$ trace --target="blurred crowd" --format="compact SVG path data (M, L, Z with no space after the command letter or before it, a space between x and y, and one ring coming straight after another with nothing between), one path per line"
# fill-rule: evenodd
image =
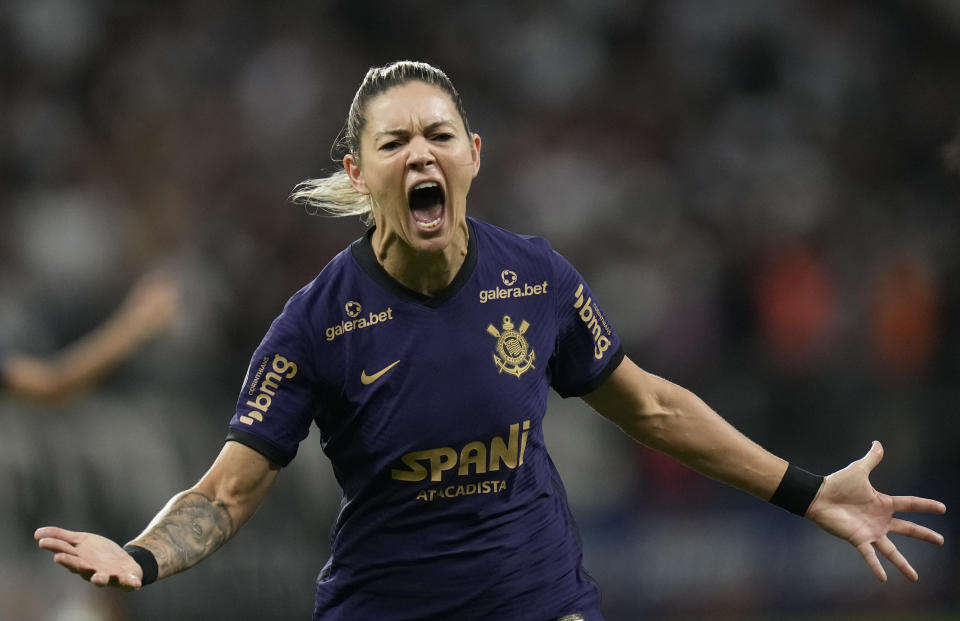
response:
M180 283L179 307L171 325L94 386L67 400L39 404L7 393L0 397L0 619L307 619L340 495L314 433L254 518L224 549L191 571L130 595L95 590L56 566L33 546L32 531L45 523L100 532L124 542L136 535L169 497L197 480L221 446L250 355L286 299L364 229L359 220L314 218L286 200L295 183L337 169L335 141L366 68L401 58L425 60L444 68L461 91L473 129L483 136L482 167L469 198L469 214L516 231L544 236L586 276L637 364L691 388L751 438L811 471L831 473L882 440L888 453L872 479L881 491L935 497L948 503L948 515L919 519L947 536L946 549L902 543L922 579L877 585L855 551L785 512L699 477L632 442L578 401L552 400L545 431L583 533L586 563L603 588L608 618L785 618L791 614L960 612L958 500L960 364L960 4L952 0L691 0L401 3L60 0L11 0L0 7L0 355L51 353L85 334L111 313L142 273L161 270Z

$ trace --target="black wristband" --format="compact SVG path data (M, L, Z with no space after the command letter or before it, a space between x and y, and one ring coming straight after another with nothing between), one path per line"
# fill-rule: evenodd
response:
M127 545L122 548L141 566L143 576L141 580L142 587L155 582L158 576L158 564L153 553L147 549L136 545Z
M807 510L817 494L825 477L810 473L790 463L778 487L769 502L800 516L804 516Z

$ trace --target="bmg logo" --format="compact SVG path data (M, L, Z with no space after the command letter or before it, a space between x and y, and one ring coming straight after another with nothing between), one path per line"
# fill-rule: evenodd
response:
M583 296L584 286L581 282L574 294L575 300L573 305L574 309L579 309L578 316L591 332L595 345L594 356L597 360L601 360L611 344L608 336L611 332L599 309L588 296L585 302Z

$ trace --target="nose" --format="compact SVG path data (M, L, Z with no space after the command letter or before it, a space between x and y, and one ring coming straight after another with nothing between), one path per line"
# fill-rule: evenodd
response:
M422 137L419 136L412 139L409 145L407 166L411 169L416 170L422 170L435 163L435 158L430 148L428 141Z

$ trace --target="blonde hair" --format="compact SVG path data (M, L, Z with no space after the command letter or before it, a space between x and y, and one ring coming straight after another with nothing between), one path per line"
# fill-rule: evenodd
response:
M462 100L449 77L441 70L427 63L411 61L398 61L387 65L370 68L354 97L345 126L333 146L331 153L342 153L341 158L333 157L334 161L342 161L342 155L351 154L359 163L360 159L360 139L367 120L365 115L366 107L372 99L393 87L402 85L412 81L419 81L439 88L450 96L457 109L468 135L470 131ZM305 205L309 214L335 217L360 215L365 223L371 223L374 204L371 196L360 193L353 187L346 171L339 170L326 177L305 180L295 186L289 198L293 203Z
M346 171L341 170L324 177L304 180L295 186L289 198L294 204L303 204L309 214L333 217L338 217L356 215L362 216L365 224L369 224L372 217L372 200L370 196L359 192L353 187Z

